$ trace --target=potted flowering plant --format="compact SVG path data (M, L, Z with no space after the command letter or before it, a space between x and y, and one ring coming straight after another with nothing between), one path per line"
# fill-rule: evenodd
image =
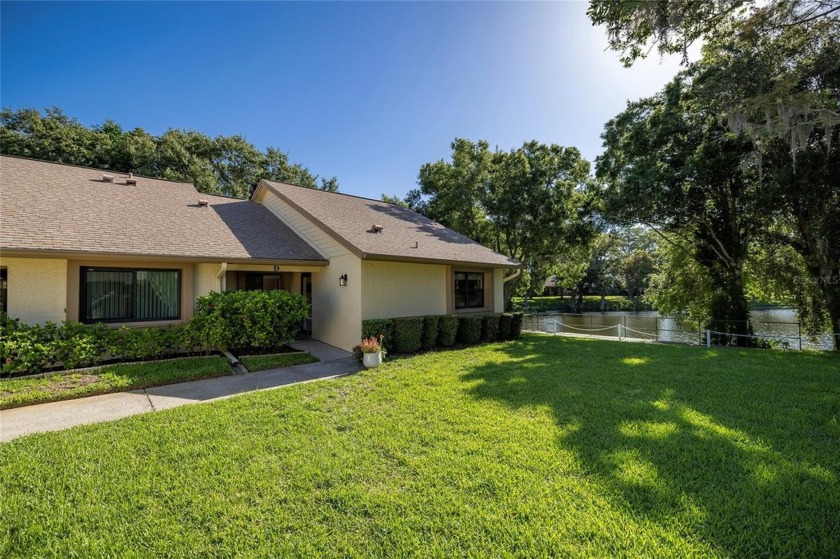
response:
M383 336L378 337L380 338L371 337L363 339L359 347L363 355L363 365L367 368L377 368L382 362L382 358L385 351L382 345Z

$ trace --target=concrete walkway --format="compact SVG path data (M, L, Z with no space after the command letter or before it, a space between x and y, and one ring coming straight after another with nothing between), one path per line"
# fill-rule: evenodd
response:
M128 392L115 393L11 409L0 412L0 441L4 442L30 433L63 430L76 426L114 420L133 415L177 407L188 404L212 401L254 391L272 389L292 384L333 378L358 371L360 367L350 353L314 340L305 340L291 344L296 349L306 351L319 358L321 362L290 367L181 383Z

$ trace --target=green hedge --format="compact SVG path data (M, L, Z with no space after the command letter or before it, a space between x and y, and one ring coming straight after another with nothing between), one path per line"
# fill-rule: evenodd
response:
M512 313L511 328L511 339L517 339L521 337L521 333L523 324L524 316L522 312Z
M500 314L488 314L483 317L482 322L481 341L486 342L492 342L499 339L499 330Z
M308 303L304 297L283 291L228 291L221 293L212 293L198 299L194 318L186 325L146 328L113 328L103 324L85 325L77 322L49 323L42 325L27 325L0 312L0 357L3 374L30 374L58 368L69 369L96 365L106 361L152 360L187 352L208 352L213 349L275 349L291 342L299 330L301 322L308 314Z
M191 324L195 338L199 345L218 349L247 349L266 350L278 348L293 341L300 328L301 322L309 316L309 304L304 296L280 290L268 291L235 291L213 292L197 299L195 312Z
M423 333L423 317L402 317L393 319L394 329L394 339L393 344L395 352L400 354L417 353L421 348Z
M466 345L473 345L479 342L481 338L483 317L481 316L470 315L468 316L458 316L458 322L457 341Z
M382 346L389 352L393 350L394 324L394 319L370 319L362 321L362 339L373 337L379 339L382 335Z
M437 347L444 348L452 347L457 343L465 345L474 345L480 341L485 342L514 339L520 336L523 318L522 313L506 313L502 314L470 315L433 315L418 317L407 317L388 319L370 319L362 322L362 338L383 336L383 340L386 351L398 354L408 354ZM356 352L357 357L361 357L360 352Z
M109 361L126 361L158 359L195 348L191 329L187 326L174 326L159 328L135 329L124 327L117 329L111 328L104 324L85 325L77 322L47 323L43 325L26 325L16 319L3 315L0 319L0 355L3 374L30 374L58 368L68 369L93 366Z
M438 335L437 342L440 347L451 347L456 343L459 321L457 316L453 315L443 315L439 317L438 326Z
M421 317L423 321L421 344L421 349L426 350L430 350L435 347L438 339L438 328L440 317L435 315Z
M508 313L504 313L499 316L499 321L498 340L508 340L512 339L512 322L513 318L512 314Z

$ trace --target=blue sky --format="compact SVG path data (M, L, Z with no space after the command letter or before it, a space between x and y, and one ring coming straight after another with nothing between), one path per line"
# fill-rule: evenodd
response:
M485 139L506 150L532 139L578 147L590 161L601 152L599 136L605 122L623 109L627 100L652 94L678 71L679 58L653 58L628 70L620 65L617 54L606 50L605 32L588 23L585 2L545 3L1 3L0 104L11 108L57 106L87 125L113 119L127 128L141 127L156 135L171 127L198 130L211 136L240 133L259 147L276 146L317 174L338 177L343 192L378 198L382 192L402 195L415 186L421 164L448 157L453 138Z

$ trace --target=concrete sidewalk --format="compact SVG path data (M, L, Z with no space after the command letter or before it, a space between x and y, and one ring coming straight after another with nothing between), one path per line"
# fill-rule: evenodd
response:
M76 426L114 420L133 415L167 409L193 403L206 402L254 391L270 389L305 382L328 379L355 372L361 368L348 352L313 340L307 340L293 343L294 348L309 352L321 360L317 363L181 383L128 392L115 393L11 409L0 412L0 441L8 441L30 433L62 430Z

